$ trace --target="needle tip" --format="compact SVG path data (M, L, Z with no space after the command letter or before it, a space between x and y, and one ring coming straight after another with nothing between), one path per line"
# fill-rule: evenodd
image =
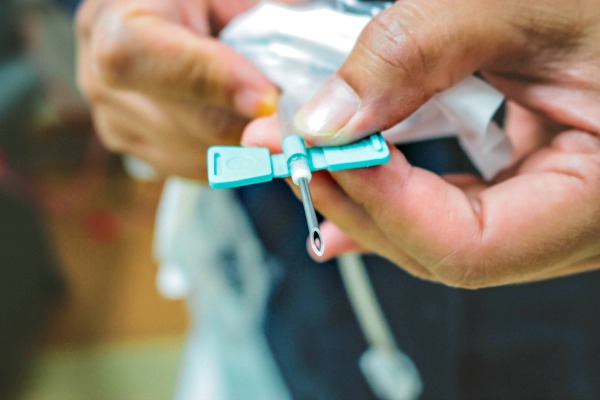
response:
M320 229L316 228L312 230L311 235L311 246L314 253L319 257L323 255L325 247L325 245L322 239Z

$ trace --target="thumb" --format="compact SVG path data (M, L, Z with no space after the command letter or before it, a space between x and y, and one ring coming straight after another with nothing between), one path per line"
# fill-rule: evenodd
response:
M317 144L337 144L355 140L362 136L389 128L406 118L433 96L481 68L492 63L500 55L509 56L517 50L518 37L507 37L509 19L506 14L512 12L506 2L455 0L407 0L398 2L393 6L377 15L365 28L348 58L336 74L323 87L318 94L301 109L296 116L296 128L311 142ZM494 3L503 3L502 8Z

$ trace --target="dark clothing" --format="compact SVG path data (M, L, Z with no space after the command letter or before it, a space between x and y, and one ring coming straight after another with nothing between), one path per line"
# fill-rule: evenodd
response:
M600 321L594 307L600 287L600 271L537 283L471 291L454 289L416 279L379 257L365 257L367 268L379 300L400 347L415 361L424 382L423 399L533 399L600 399ZM293 396L298 399L369 399L373 396L358 366L358 358L366 348L366 343L351 307L335 263L316 264L306 254L303 208L283 182L246 187L239 191L259 235L268 249L280 261L274 272L276 283L268 310L265 330L270 344ZM411 162L436 171L472 171L472 167L453 138L400 146Z

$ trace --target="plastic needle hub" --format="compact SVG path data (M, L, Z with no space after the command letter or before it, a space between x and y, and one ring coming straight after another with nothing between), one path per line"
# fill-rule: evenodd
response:
M322 256L324 252L324 243L322 239L316 214L310 192L307 178L302 177L298 179L298 186L300 187L303 206L310 236L311 247L316 255Z

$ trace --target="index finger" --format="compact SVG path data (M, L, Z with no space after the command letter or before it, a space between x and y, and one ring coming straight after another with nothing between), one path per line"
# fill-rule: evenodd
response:
M277 97L277 89L250 61L210 36L201 36L184 26L181 22L175 21L146 5L128 5L109 7L98 17L91 32L90 47L93 67L99 78L112 87L139 91L153 95L229 107L248 117L253 117L271 112Z
M528 281L553 274L594 255L593 248L597 251L600 205L595 200L600 192L600 169L593 157L586 157L553 147L537 156L536 166L510 179L481 191L478 196L467 196L464 191L430 172L410 166L397 150L393 149L390 163L377 167L332 173L337 182L354 201L362 205L391 240L445 283L454 286L473 288Z

